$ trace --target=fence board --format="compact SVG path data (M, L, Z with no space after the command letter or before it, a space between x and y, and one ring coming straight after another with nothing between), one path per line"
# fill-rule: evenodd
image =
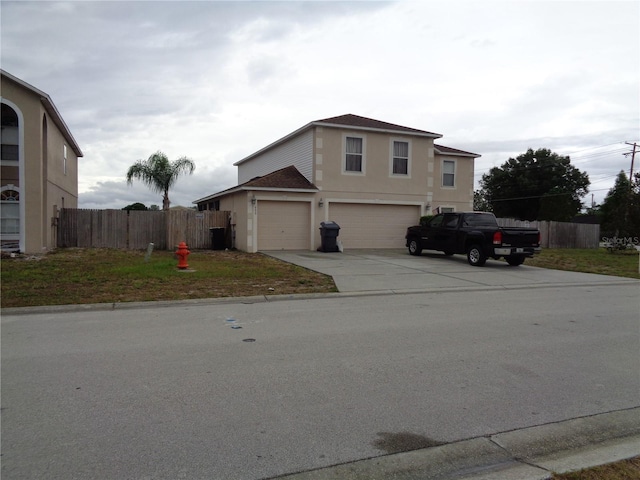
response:
M167 249L166 238L166 214L162 211L132 211L129 212L129 237L128 248L133 249L146 249L149 243L154 243L154 249L163 250Z
M538 228L541 233L541 247L546 248L598 248L600 240L600 225L594 224L586 224L546 221L523 221L512 219L498 218L498 225L506 227L525 227Z
M154 243L156 249L174 249L182 240L192 249L211 249L210 228L225 227L228 244L230 235L229 221L231 212L223 211L201 211L189 210L149 211L101 210L81 209L61 209L59 214L57 236L58 248L73 247L89 248L93 247L116 248L145 249L149 243ZM557 222L537 221L528 222L502 218L498 220L499 225L507 227L527 227L538 228L541 233L541 245L545 248L598 248L600 239L600 225Z
M114 248L145 249L152 242L157 250L172 249L183 240L192 249L211 249L210 228L221 227L229 230L230 212L220 211L172 210L166 211L136 211L76 209L61 209L59 213L57 233L57 245L62 248L69 247L89 248L93 247Z

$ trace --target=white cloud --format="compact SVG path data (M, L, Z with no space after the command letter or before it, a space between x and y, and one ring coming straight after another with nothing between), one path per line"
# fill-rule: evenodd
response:
M478 152L477 175L531 148L547 147L566 154L591 148L594 156L577 167L602 178L601 199L621 168L628 169L628 160L619 150L621 142L639 140L640 39L637 27L640 5L636 2L545 2L531 1L465 2L457 1L399 2L2 2L2 68L50 94L86 156L80 160L80 205L87 208L120 208L136 201L160 204L161 200L142 185L127 187L123 179L130 164L162 149L171 159L186 155L198 165L194 176L182 178L170 194L173 204L190 205L193 200L236 184L234 162L313 120L348 113L352 113L444 134L441 144ZM609 153L595 147L617 143Z

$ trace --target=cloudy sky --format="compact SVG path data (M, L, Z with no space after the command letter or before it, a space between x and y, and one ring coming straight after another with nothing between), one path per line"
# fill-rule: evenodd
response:
M170 194L172 205L190 206L195 199L237 185L235 162L311 121L349 113L443 134L440 144L482 154L476 163L476 178L529 148L546 148L571 157L573 164L590 175L595 202L601 202L621 169L630 172L629 142L640 142L640 1L407 1L389 2L367 1L194 1L1 1L1 68L49 94L84 152L79 166L80 208L121 208L133 202L162 205L161 198L139 183L127 187L125 177L128 166L160 149L172 159L187 155L197 164L195 175L181 178Z

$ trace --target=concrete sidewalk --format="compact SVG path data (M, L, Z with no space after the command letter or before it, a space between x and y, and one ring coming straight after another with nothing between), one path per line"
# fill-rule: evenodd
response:
M415 292L526 288L578 285L593 286L632 283L640 284L638 280L627 278L538 268L525 265L513 268L505 262L490 260L482 267L473 267L468 264L465 256L457 255L448 257L438 252L424 253L420 256L412 256L404 249L389 249L385 250L353 250L331 253L308 251L267 251L262 253L292 264L332 276L340 293L370 292L391 293L406 293Z
M321 469L277 477L282 480L443 480L447 479L468 480L543 480L551 478L553 473L564 473L623 460L640 455L640 407L550 424L526 428L484 437L480 437L435 447L368 459Z

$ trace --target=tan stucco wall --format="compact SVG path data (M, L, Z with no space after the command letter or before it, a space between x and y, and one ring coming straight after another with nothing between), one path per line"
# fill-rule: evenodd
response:
M368 201L372 203L405 204L421 204L424 215L439 206L450 206L459 211L472 209L474 160L468 157L439 156L435 154L433 139L417 136L409 136L354 130L316 127L314 141L314 183L321 191L320 196L330 199ZM351 135L365 138L364 173L347 173L343 171L344 138ZM391 175L392 144L393 140L408 141L410 145L410 167L408 176ZM454 188L442 186L442 159L456 160L456 184Z
M429 138L398 136L380 133L316 127L315 147L316 159L314 182L320 189L333 191L378 194L389 194L400 197L407 195L419 195L425 191L427 171L426 164L429 159L433 159L433 140ZM344 137L349 135L365 137L364 174L343 172ZM409 176L391 175L392 139L410 142L411 162Z
M432 209L434 210L439 207L451 207L458 211L473 211L474 162L474 158L445 155L447 156L436 155L434 165L433 189L428 189L433 192L433 197L431 201ZM446 187L442 186L442 168L443 160L452 160L456 162L455 181L455 187Z
M21 147L24 164L24 178L19 181L21 200L25 205L24 238L24 251L28 253L37 253L53 248L55 244L51 227L54 205L58 208L65 207L77 208L78 200L78 160L77 156L43 106L39 95L3 77L1 86L2 98L8 100L21 111L23 122L24 143ZM2 186L11 183L16 184L15 175L8 175L5 180L3 167ZM65 143L67 147L67 170L64 174L63 152ZM43 117L46 123L46 146L43 124ZM42 162L46 154L46 163Z
M246 192L240 191L220 198L220 210L225 211L230 211L232 216L231 221L232 229L235 236L234 244L235 248L243 251L247 251L247 225L248 209Z

